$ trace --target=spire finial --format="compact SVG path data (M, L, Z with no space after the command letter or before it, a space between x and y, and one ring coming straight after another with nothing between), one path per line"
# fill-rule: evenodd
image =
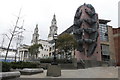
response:
M56 21L56 17L55 13L54 13L52 21Z
M55 14L54 12L54 16L55 18Z
M53 18L56 18L55 12Z
M38 27L38 24L36 24L36 27Z
M34 29L38 29L38 24L36 24L36 28Z

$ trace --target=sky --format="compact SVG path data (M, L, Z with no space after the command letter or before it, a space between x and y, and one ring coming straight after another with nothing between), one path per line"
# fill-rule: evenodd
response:
M99 19L103 19L110 20L112 21L107 24L112 26L115 28L119 27L118 26L118 1L120 0L0 0L0 47L1 45L4 37L4 46L7 46L9 41L8 40L7 36L6 36L2 34L7 34L10 38L10 31L12 31L16 22L18 14L21 8L20 20L19 18L18 26L23 26L25 30L23 34L24 38L22 44L29 44L31 43L32 35L34 31L36 24L38 24L39 32L39 38L42 39L47 39L49 33L49 29L51 24L51 20L52 20L54 13L56 16L58 30L58 34L59 34L65 30L73 24L73 21L76 10L79 6L85 3L88 4L92 4L98 14ZM15 44L16 42L16 40L13 40L12 44ZM24 24L22 23L23 21L24 19Z

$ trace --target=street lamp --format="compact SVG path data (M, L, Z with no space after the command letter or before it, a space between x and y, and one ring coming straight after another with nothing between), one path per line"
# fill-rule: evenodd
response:
M61 76L61 69L60 64L59 66L56 60L57 59L56 56L56 44L57 38L57 34L54 34L53 39L55 44L54 53L53 52L54 57L52 63L51 61L51 65L48 66L47 71L47 76L57 77Z
M53 62L50 64L54 65L57 65L58 64L56 60L56 44L57 38L58 40L57 34L54 34L53 38L55 42L55 46L54 50L55 48L53 55L54 55Z

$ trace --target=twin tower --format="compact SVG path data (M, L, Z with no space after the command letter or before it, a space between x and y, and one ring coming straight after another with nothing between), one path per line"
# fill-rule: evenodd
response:
M51 22L50 30L48 36L48 41L54 40L53 39L53 37L56 33L57 35L57 28L58 30L57 24L56 17L54 13L53 18ZM38 24L37 24L35 29L34 32L33 37L31 43L36 44L34 43L38 43L39 37L38 28Z

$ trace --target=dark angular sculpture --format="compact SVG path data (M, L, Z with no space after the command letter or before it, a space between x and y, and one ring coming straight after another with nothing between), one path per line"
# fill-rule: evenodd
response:
M88 57L92 56L95 52L96 48L98 44L99 31L98 33L98 31L99 25L97 12L96 14L95 11L94 7L90 4L85 4L85 3L79 7L76 11L75 17L74 17L73 32L74 36L77 41L78 45L77 50L78 51L81 53L87 54L85 55Z

